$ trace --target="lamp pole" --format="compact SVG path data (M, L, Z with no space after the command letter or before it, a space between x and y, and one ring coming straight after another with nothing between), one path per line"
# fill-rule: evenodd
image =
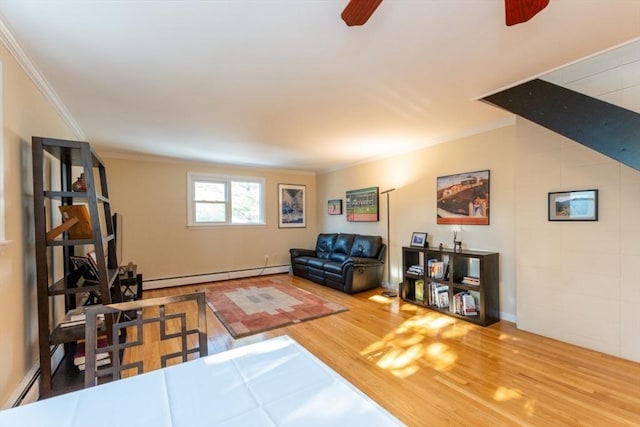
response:
M395 191L395 188L391 188L380 193L386 195L386 206L387 214L386 218L387 224L387 278L386 287L383 282L383 286L386 290L382 294L383 296L392 297L397 297L397 292L393 290L391 286L390 271L391 267L390 262L391 247L390 242L390 204L389 193Z

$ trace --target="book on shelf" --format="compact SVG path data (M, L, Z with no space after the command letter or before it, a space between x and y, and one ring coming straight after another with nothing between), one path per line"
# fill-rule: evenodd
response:
M449 303L449 298L448 289L443 290L445 291L439 291L438 294L438 302L437 306L440 308L448 308L450 304Z
M416 301L421 302L425 301L424 300L424 281L422 280L416 280L415 283L415 297Z
M86 353L85 340L78 342L75 353L74 358L74 364L77 366L85 364L86 360ZM100 353L96 353L96 361L101 361L106 359L108 364L110 357L109 352L104 352ZM97 344L98 349L108 347L108 342L106 337L102 337L98 339Z
M412 265L407 269L407 273L411 274L420 275L420 276L424 275L424 269L422 266L418 265Z
M437 279L441 279L445 278L445 263L436 259L427 259L427 265L428 277L436 278Z
M96 360L96 367L105 366L105 365L109 365L111 362L110 358L108 358L104 359ZM85 363L81 363L83 364L76 365L80 371L84 371L86 369L86 365Z
M449 303L448 286L439 284L435 282L431 282L429 285L429 292L428 303L439 308L449 308Z
M83 307L78 307L67 312L64 318L60 324L60 328L66 328L76 326L84 325L86 322L86 315ZM104 320L104 314L99 314L97 318L99 327Z
M480 279L475 277L468 276L464 276L461 282L462 283L467 285L478 286L480 285Z
M467 292L460 292L454 295L454 313L466 316L476 316L480 313L478 313L477 305L475 299L471 293Z

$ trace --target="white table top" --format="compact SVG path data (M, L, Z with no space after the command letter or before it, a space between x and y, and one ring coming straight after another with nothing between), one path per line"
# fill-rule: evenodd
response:
M0 426L74 427L87 426L95 427L130 426L142 427L285 426L351 426L398 426L402 423L288 336L282 336L272 339L126 379L70 393L0 412Z

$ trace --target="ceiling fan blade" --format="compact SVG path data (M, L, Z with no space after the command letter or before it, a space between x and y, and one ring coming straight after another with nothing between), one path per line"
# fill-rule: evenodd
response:
M355 26L362 25L367 22L382 0L350 0L341 15L343 20L347 26Z
M549 4L549 0L505 0L506 25L510 26L525 22L529 20Z

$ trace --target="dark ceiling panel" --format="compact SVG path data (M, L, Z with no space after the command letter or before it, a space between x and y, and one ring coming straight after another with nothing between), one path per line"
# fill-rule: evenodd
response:
M640 114L539 79L536 79L483 98L484 101L507 110L595 150L635 169L640 171Z

